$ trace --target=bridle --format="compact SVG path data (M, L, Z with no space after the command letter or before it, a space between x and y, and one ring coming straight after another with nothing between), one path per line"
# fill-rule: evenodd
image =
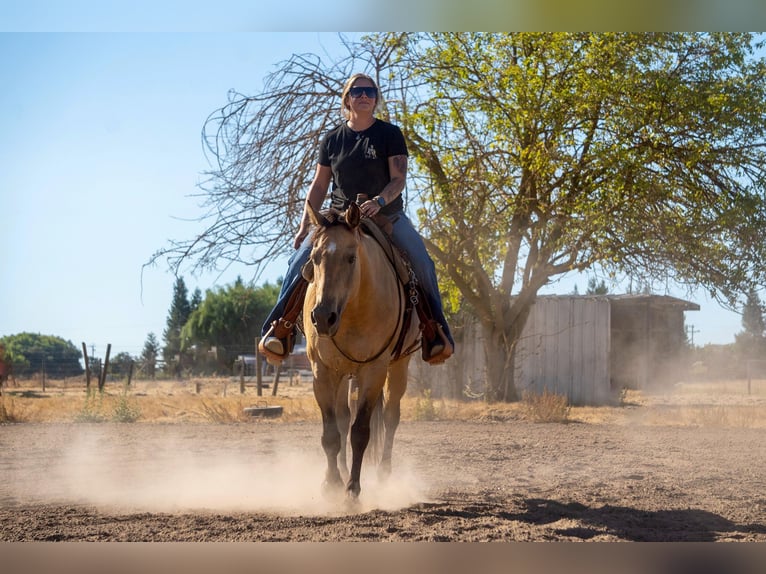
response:
M402 328L403 310L403 300L405 296L399 282L397 280L397 298L398 304L397 323L385 345L376 353L370 357L360 360L353 357L339 346L334 336L330 335L330 339L338 352L345 358L353 363L362 365L370 363L378 359L384 353L399 334L399 330ZM393 274L397 277L397 272L392 261L387 256L386 258Z

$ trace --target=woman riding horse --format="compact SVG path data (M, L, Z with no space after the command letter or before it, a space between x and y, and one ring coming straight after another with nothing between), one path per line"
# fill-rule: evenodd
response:
M344 210L362 193L371 198L360 205L362 217L384 216L392 225L391 240L408 258L425 299L424 306L430 314L430 320L423 330L423 359L431 364L442 363L453 354L454 342L444 315L434 264L427 252L423 241L405 213L401 193L405 189L408 153L402 132L397 126L374 117L375 111L380 102L380 92L373 79L363 74L355 74L345 83L342 93L342 111L345 121L327 133L320 145L317 168L308 194L300 227L294 239L294 248L276 305L264 324L259 349L271 363L278 363L286 358L292 349L295 333L295 321L302 308L306 285L300 271L307 261L312 247L308 233L311 226L310 212L320 210L330 184L332 184L332 208Z
M352 202L344 213L331 209L327 216L311 210L310 215L317 230L314 235L309 267L305 271L309 281L303 312L307 354L312 366L314 394L322 415L323 427L321 442L327 458L327 467L324 484L325 493L331 496L342 491L344 476L348 478L345 491L351 502L356 501L361 490L361 467L372 433L383 439L378 469L381 479L390 475L393 442L400 418L400 401L406 390L408 365L412 354L397 354L398 341L413 347L418 335L418 324L405 320L409 293L401 282L393 262L377 240L362 230L360 208ZM353 418L349 406L347 381L353 376L356 382L356 406ZM347 470L345 444L349 429L352 457L351 470ZM383 425L374 431L373 418L380 411Z

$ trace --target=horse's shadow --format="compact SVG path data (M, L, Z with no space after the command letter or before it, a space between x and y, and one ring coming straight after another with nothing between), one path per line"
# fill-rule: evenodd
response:
M737 524L715 513L699 509L675 509L650 511L628 507L607 505L594 507L575 502L561 502L549 499L530 498L522 501L523 509L519 512L503 512L503 518L533 524L551 524L563 519L574 520L582 526L561 528L555 531L563 536L586 540L601 534L605 531L626 541L683 542L712 542L720 539L722 534L730 534L730 539L745 538L748 533L766 534L766 524Z
M576 502L562 502L550 499L526 498L512 504L515 510L508 510L508 502L496 502L470 503L466 506L436 503L424 506L429 514L461 517L467 519L493 517L499 521L521 522L533 525L546 525L568 520L577 524L576 526L563 526L552 531L563 539L574 539L587 540L606 534L628 541L671 542L711 542L723 539L746 540L753 534L766 534L766 525L762 523L750 524L738 524L715 513L700 509L674 509L653 511L621 506L605 505L592 507Z

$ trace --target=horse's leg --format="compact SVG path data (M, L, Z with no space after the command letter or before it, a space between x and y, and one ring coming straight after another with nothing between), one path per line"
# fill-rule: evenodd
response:
M348 378L344 378L336 395L336 420L340 437L340 449L338 457L338 461L341 475L345 480L349 476L347 460L347 440L350 424L351 414L349 408L349 395L351 382Z
M387 478L391 472L391 460L394 437L400 421L400 402L406 390L409 358L405 358L389 366L383 414L385 431L382 454L378 470L379 478Z
M325 368L323 373L315 372L313 385L315 398L322 414L323 428L321 443L326 455L327 465L323 489L327 494L342 489L343 483L338 467L338 456L341 446L341 439L336 416L336 393L337 385L332 380Z
M349 479L346 488L347 495L353 499L357 499L361 490L360 481L362 462L370 437L370 422L371 416L382 391L385 380L385 372L377 372L365 378L359 377L359 399L356 417L351 429L352 465Z

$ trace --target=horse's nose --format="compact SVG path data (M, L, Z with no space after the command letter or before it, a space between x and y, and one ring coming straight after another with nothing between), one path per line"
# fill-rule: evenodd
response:
M311 314L312 322L319 335L334 335L337 331L339 323L339 316L337 312L325 306L320 305L314 308Z

